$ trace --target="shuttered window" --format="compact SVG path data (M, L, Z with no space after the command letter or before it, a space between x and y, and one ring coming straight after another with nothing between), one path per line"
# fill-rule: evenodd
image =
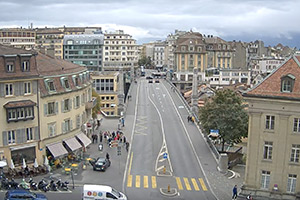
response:
M8 144L15 144L16 140L16 138L15 131L13 130L9 131L7 131L7 134L8 138L7 136L8 142Z

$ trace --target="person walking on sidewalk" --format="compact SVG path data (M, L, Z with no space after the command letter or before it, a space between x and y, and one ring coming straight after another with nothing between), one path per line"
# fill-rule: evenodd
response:
M233 194L232 199L237 199L237 186L236 184L233 188Z
M110 157L108 153L106 155L106 159L109 160L110 160Z

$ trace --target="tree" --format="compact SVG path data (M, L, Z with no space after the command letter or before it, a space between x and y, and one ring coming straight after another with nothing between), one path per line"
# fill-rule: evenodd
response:
M142 56L138 61L138 65L140 66L144 66L149 68L150 67L152 66L152 61L150 56L146 57L147 56Z
M93 89L92 90L92 97L95 97L97 102L96 103L95 107L92 109L92 116L94 119L97 118L97 114L101 111L100 100L101 102L99 94Z
M248 133L248 115L245 109L245 104L243 104L242 97L235 92L226 88L225 90L217 90L214 97L206 100L204 107L200 108L199 113L199 118L203 128L208 134L210 131L210 129L215 129L219 130L219 136L221 140L222 144L222 151L224 151L224 147L225 143L229 144L240 143L242 137L247 137Z

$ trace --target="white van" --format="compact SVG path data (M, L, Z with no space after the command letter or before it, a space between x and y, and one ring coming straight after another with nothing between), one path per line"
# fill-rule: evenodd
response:
M127 197L122 193L116 190L109 186L101 185L84 185L83 188L83 200L110 200L114 199L121 200L127 200Z

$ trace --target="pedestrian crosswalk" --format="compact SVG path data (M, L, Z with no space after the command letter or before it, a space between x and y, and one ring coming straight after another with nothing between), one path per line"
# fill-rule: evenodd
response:
M202 178L197 178L179 177L175 177L177 188L180 192L181 190L192 191L198 191L203 190L201 191L206 191L208 190L204 181ZM157 181L156 176L150 176L132 175L128 175L127 180L127 187L129 188L134 187L136 188L153 189L157 188Z

